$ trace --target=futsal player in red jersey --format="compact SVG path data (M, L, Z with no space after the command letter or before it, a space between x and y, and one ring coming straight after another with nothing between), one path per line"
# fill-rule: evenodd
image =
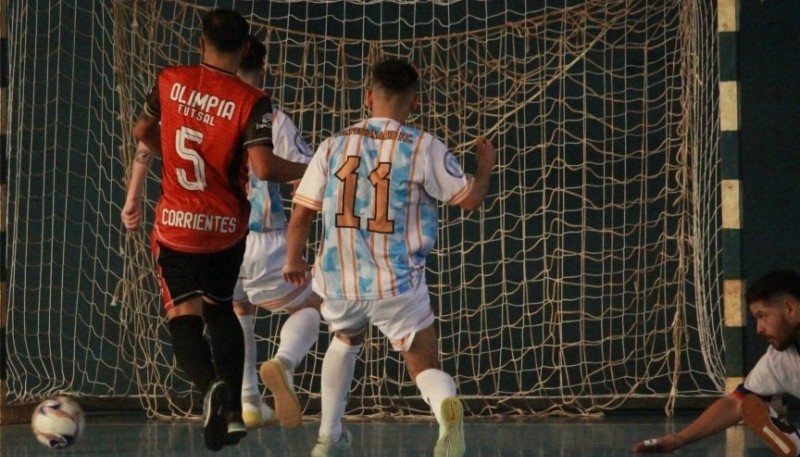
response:
M248 85L235 75L242 57L248 48L249 24L240 14L229 10L215 10L204 16L200 44L202 61L200 65L166 67L161 71L132 133L140 143L133 165L121 219L129 230L138 229L141 219L141 192L151 158L154 154L162 157L161 194L156 207L151 243L157 261L159 278L177 365L187 373L196 387L205 393L203 408L204 441L209 450L217 451L229 444L236 444L247 433L241 415L241 391L244 357L242 329L232 308L232 297L244 251L250 208L246 193L248 162L256 177L277 182L291 181L301 177L306 168L273 155L271 127L272 105L265 93ZM211 345L204 338L204 325Z

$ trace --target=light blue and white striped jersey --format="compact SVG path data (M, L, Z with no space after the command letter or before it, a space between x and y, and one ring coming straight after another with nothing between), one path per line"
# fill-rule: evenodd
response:
M281 184L259 179L250 171L249 175L248 198L251 204L251 210L248 227L251 232L266 232L276 230L285 230L287 225L285 214L280 192ZM275 155L287 160L300 163L308 163L311 159L313 152L309 146L301 136L291 119L283 112L275 108L273 112L272 121L272 136Z
M325 140L317 150L294 197L294 202L321 212L323 227L322 241L313 270L313 287L323 297L334 299L381 299L402 293L424 280L425 258L433 247L438 227L437 200L456 205L469 194L474 179L464 173L458 160L440 140L420 130L386 118L371 118L353 125Z

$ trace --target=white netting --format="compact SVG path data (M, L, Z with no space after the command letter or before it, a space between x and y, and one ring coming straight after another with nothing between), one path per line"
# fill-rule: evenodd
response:
M268 89L313 146L332 133L365 116L363 83L372 62L385 55L409 58L422 72L421 107L411 121L436 134L460 153L468 170L473 169L472 143L477 135L488 134L499 150L499 163L484 210L468 214L444 206L437 248L429 259L428 281L439 322L444 369L453 374L472 414L596 413L639 398L669 405L678 397L717 394L724 389L722 347L718 118L715 6L690 0L308 2L132 1L87 2L78 7L40 0L14 3L10 10L11 111L10 174L10 293L7 334L9 403L33 400L57 391L93 397L138 397L151 414L183 415L198 405L184 376L174 368L146 234L124 235L119 219L127 166L134 150L130 130L158 69L167 64L197 63L200 17L213 6L234 7L245 15L268 48ZM375 331L362 352L348 413L428 414L397 355ZM318 404L321 358L329 337L326 332L299 370L298 391L310 413ZM282 318L260 313L257 326L261 360L271 354ZM148 185L148 218L159 187L153 179Z

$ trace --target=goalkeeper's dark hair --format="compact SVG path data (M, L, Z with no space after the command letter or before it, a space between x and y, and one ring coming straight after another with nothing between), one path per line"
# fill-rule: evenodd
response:
M409 63L403 60L397 59L386 59L375 64L372 69L372 86L379 86L391 94L397 95L406 93L416 89L419 76L415 68Z
M772 302L784 295L790 295L800 301L800 274L792 270L776 270L768 273L757 280L747 289L746 296L746 302L749 304L759 301Z
M250 35L249 40L249 46L248 50L243 57L240 63L240 69L248 73L263 69L266 55L266 48L264 44L254 36Z
M238 51L244 46L248 39L249 35L249 24L239 13L232 10L222 9L215 9L204 16L202 22L202 34L208 44L218 51L223 52L230 53Z

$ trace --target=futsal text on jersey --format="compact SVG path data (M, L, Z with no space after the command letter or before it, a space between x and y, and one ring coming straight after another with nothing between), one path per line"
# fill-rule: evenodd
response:
M170 99L178 103L178 111L181 115L193 118L206 124L214 126L215 117L220 117L224 119L231 120L236 109L236 105L233 101L222 99L216 96L193 90L187 95L187 88L185 85L175 82L170 91Z

